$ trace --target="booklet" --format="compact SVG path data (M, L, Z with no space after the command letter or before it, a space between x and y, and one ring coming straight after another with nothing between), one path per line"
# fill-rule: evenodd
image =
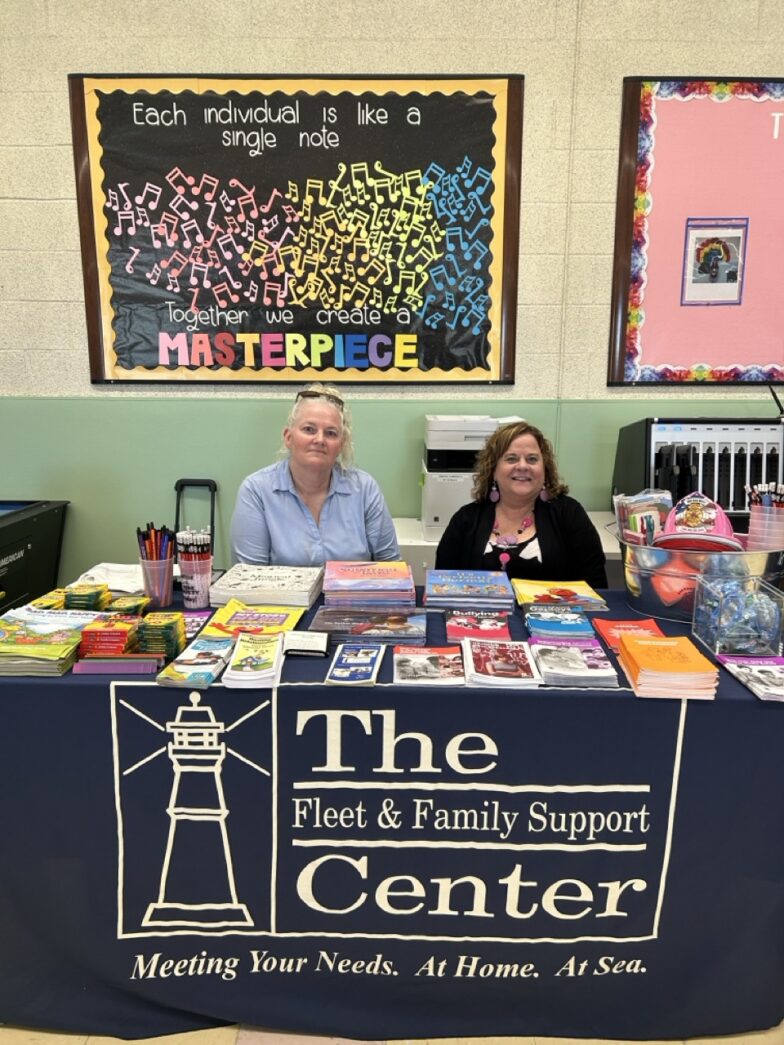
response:
M212 613L212 618L202 631L205 636L236 636L241 633L266 634L275 634L293 629L304 613L304 608L281 605L256 605L250 606L235 598L231 598L228 602Z
M617 688L619 684L617 673L609 660L601 643L596 638L556 639L532 638L530 644L531 652L546 684L565 688L570 686L604 688Z
M540 686L542 679L532 657L528 642L521 641L491 641L479 639L465 638L462 643L465 665L466 680L469 684L514 687Z
M718 668L702 654L691 639L685 636L658 637L625 632L619 636L619 663L626 675L636 695L643 697L664 697L706 699L714 699L718 684Z
M718 662L761 700L784 701L784 657L775 656L759 657L723 654L717 656Z
M277 684L283 659L281 638L280 634L264 635L241 633L238 638L228 666L223 676L223 684L230 688L263 688L272 687Z
M337 648L325 680L326 684L349 685L374 685L377 677L386 647L377 643L342 643Z
M509 611L503 610L479 610L445 609L446 636L448 641L461 641L465 638L473 638L495 640L512 640L509 628Z
M597 618L593 621L593 626L603 640L614 653L619 653L619 635L625 632L660 636L664 634L656 621L652 618L638 618L631 620L609 620Z
M558 605L537 607L532 605L525 614L526 626L531 636L555 638L563 638L578 637L593 638L595 633L593 625L585 613L579 609L574 609L566 604Z
M393 651L394 683L405 685L420 684L433 685L459 685L465 682L461 649L460 645L445 647L394 646Z
M206 688L218 679L232 653L235 641L233 637L203 637L198 637L158 674L155 681L161 685L183 687Z
M606 611L608 608L605 600L584 580L564 581L538 581L519 578L512 578L512 584L517 602L523 607L560 604L566 604L573 608L595 611Z

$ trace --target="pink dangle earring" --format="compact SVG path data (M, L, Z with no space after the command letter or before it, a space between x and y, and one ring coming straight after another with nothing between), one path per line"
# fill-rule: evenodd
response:
M493 479L490 491L488 495L488 499L493 503L497 503L500 499L500 494L497 483L495 479Z
M547 490L543 487L539 495L539 499L544 502L549 501L549 494Z

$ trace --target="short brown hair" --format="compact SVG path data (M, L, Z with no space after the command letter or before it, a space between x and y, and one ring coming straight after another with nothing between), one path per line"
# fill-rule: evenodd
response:
M544 462L544 487L551 498L568 492L568 486L561 481L558 471L554 452L551 443L537 427L523 421L510 423L500 427L490 435L476 459L472 494L475 501L486 501L492 486L494 473L498 462L507 451L512 442L524 435L533 435L538 445Z

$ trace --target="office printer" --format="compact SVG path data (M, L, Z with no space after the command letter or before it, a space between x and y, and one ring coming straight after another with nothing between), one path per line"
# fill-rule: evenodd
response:
M487 415L426 415L425 441L424 448L421 515L423 534L426 540L439 540L447 524L456 510L471 500L474 462L477 454L483 447L487 438L502 424L519 421L519 417L494 418Z

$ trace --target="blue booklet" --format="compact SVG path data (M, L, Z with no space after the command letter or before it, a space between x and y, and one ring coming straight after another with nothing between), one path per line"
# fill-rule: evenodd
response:
M351 685L374 685L376 680L386 646L378 643L341 643L337 649L325 680L326 684Z
M426 583L423 602L427 607L469 607L512 608L514 604L514 593L508 577L503 571L475 570L442 570L428 569L426 576Z

